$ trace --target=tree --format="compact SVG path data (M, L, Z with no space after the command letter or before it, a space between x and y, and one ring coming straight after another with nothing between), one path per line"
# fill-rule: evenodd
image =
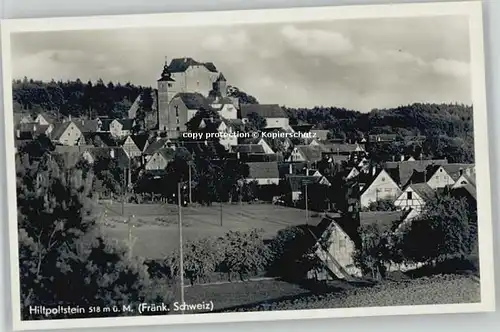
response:
M263 130L266 126L267 125L267 121L264 117L257 113L253 112L248 115L248 121L245 125L246 129L246 131L250 132L251 131L255 132L259 132Z
M390 234L375 223L376 224L365 225L361 226L358 231L360 235L361 242L360 244L354 253L353 258L356 266L360 268L364 275L368 275L373 279L380 279L385 278L386 272L386 266L391 263L392 254L390 244Z
M420 216L412 220L410 225L405 230L402 241L404 254L407 259L414 262L420 262L433 263L454 258L459 258L463 259L472 252L475 242L475 225L478 221L472 219L472 215L469 212L470 208L465 199L453 197L450 193L445 193L437 194L427 201Z
M367 207L362 210L367 211L396 211L396 207L394 204L394 200L392 199L383 199L373 202L371 202L368 207Z
M222 271L227 273L230 279L231 273L237 273L242 281L249 275L256 274L265 268L271 256L267 246L265 245L261 234L261 230L254 229L246 232L238 231L229 231L221 240L223 247L223 259L219 268Z
M271 241L269 245L272 257L270 261L268 271L270 275L280 277L292 281L302 280L307 273L317 265L315 261L311 260L311 257L315 257L314 253L315 249L314 244L316 242L305 225L303 226L293 226L280 230L277 234Z
M183 245L184 277L188 279L192 285L199 281L208 281L211 275L215 272L218 265L222 261L220 245L216 239L208 238L204 238L192 241L186 241ZM177 251L167 259L167 263L171 268L173 273L172 277L179 277L179 252Z
M47 317L32 315L29 310L30 306L39 305L82 307L92 306L99 307L128 305L130 301L169 301L165 294L158 294L153 287L145 266L141 260L125 258L125 249L111 243L99 233L88 196L91 190L92 174L76 170L61 169L48 153L41 160L30 163L24 171L18 173L18 216L19 252L22 316L26 319L42 319ZM70 316L74 318L108 316L124 314L98 311L92 313L88 312ZM61 313L50 318L68 318L69 314Z

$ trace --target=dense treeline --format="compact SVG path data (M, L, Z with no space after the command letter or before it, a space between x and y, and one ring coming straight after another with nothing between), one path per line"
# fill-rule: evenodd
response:
M358 138L360 133L381 134L396 134L401 136L414 135L460 137L465 139L472 138L473 128L472 107L461 104L432 104L417 103L390 109L375 109L368 113L362 113L341 108L329 107L315 107L311 109L303 109L285 108L290 118L290 124L306 122L320 128L329 130L333 136L354 139Z
M48 112L56 116L85 116L89 117L102 116L107 116L111 118L120 118L126 115L130 107L135 100L142 92L144 88L140 86L136 86L130 83L123 84L110 82L106 84L101 78L95 82L90 82L85 83L78 79L74 81L54 81L48 82L38 81L31 79L25 78L22 80L17 80L13 81L13 93L14 111L28 111L35 114L42 112Z

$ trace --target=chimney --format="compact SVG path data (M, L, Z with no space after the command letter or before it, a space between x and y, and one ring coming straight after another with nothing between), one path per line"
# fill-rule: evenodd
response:
M19 128L18 130L17 128L16 133L17 138L20 138L20 134L21 132Z
M240 152L237 152L237 158L239 161L240 157Z
M372 169L372 175L375 176L376 172L376 166L373 166Z
M71 115L72 114L68 115L68 120L71 121L72 119Z
M110 156L113 160L115 157L115 153L114 149L111 149L110 152Z
M404 155L401 155L400 160L403 161L404 161L405 158Z
M392 159L393 163L395 160L395 156L393 154Z
M293 167L291 163L289 165L289 174L292 175L293 173Z

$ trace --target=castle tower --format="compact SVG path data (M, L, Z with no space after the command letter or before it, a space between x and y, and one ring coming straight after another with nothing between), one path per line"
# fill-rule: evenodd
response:
M223 98L227 97L227 82L223 74L221 72L215 82L215 90L217 91L218 95L222 97Z
M166 57L163 71L160 78L157 82L158 94L158 130L163 131L169 130L168 125L170 123L169 118L170 117L169 110L169 106L170 102L176 94L180 92L177 85L170 72L168 66L168 62Z

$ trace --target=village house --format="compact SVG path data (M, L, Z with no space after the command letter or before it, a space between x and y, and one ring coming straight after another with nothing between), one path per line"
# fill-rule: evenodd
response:
M149 135L147 134L143 134L139 135L131 135L126 138L121 145L126 153L131 158L140 157L147 147L149 143L148 141Z
M118 146L117 139L116 139L108 132L86 132L88 133L83 133L83 137L85 142L85 144L94 146L95 147L113 147Z
M249 144L254 145L254 144L262 146L264 152L262 153L269 154L273 154L275 153L265 138L259 137L260 138L244 139L241 142L241 144Z
M393 142L397 139L397 135L395 134L372 134L374 135L369 135L368 138L369 142L373 143L376 142Z
M402 187L406 187L406 185L410 183L427 182L427 180L422 180L427 172L428 167L432 166L449 164L446 159L437 159L435 160L426 160L406 161L402 161L386 162L383 167L391 176L395 182Z
M132 128L133 128L135 124L135 120L131 119L115 119L111 121L110 125L109 130L112 136L116 138L122 138L126 136L131 134Z
M468 185L476 186L475 173L474 173L470 175L470 176L466 174L462 174L453 185L452 188L454 189Z
M318 280L347 279L353 277L362 277L362 272L355 264L353 256L355 252L361 245L361 241L357 226L352 224L354 221L347 218L338 217L334 218L326 216L313 230L312 236L317 240L314 245L315 253L322 263L321 265L307 273L307 278ZM383 231L392 231L395 224L404 220L407 212L379 212L361 212L359 215L359 226L364 227L371 225L376 225Z
M77 145L84 144L84 138L82 133L78 126L72 121L61 123L55 123L54 127L50 134L51 140L57 144L67 145L72 146Z
M250 114L255 113L266 119L266 128L274 128L291 129L288 117L286 113L279 105L275 104L244 104L240 106L240 110L241 118L245 124L248 120Z
M146 159L162 148L169 148L171 143L169 139L164 137L161 137L157 136L150 141L148 145L145 149L143 153L144 156L146 156Z
M15 112L13 113L14 121L14 126L16 126L20 124L29 123L35 122L34 121L31 116L28 112Z
M370 204L383 200L393 200L401 194L401 190L396 183L391 177L386 170L382 169L373 175L371 181L367 181L367 184L361 188L360 203L363 208L369 207Z
M394 205L399 209L404 210L414 209L415 213L420 213L426 202L429 199L435 195L435 191L426 183L417 183L413 184L410 184L406 187L398 198L394 201Z
M278 168L278 162L248 162L247 164L249 168L249 174L246 180L248 182L257 181L258 185L279 185L280 179Z
M431 175L427 182L432 189L442 188L454 185L457 180L463 175L470 176L475 173L475 169L474 164L448 164L444 165L436 166L428 170Z
M82 132L83 134L99 132L102 126L102 120L98 118L93 120L80 118L82 119L67 120L69 121L73 121L79 128Z
M41 125L35 121L26 123L21 123L15 126L16 139L34 139L40 135L44 135L49 136L53 129L53 124L45 125Z
M297 202L304 193L306 186L313 185L320 185L331 186L331 184L326 177L322 176L317 176L311 175L313 176L303 175L291 175L287 174L285 177L285 182L288 187L288 198L293 202Z
M35 117L34 123L35 122L41 125L47 125L54 124L55 120L54 118L47 113L42 113L44 112L40 113Z
M321 146L301 145L296 145L293 149L287 161L292 162L303 162L314 163L323 160L323 149Z
M153 171L162 170L166 169L169 163L174 160L175 154L175 150L168 148L161 148L154 153L147 161L145 168L148 171Z

